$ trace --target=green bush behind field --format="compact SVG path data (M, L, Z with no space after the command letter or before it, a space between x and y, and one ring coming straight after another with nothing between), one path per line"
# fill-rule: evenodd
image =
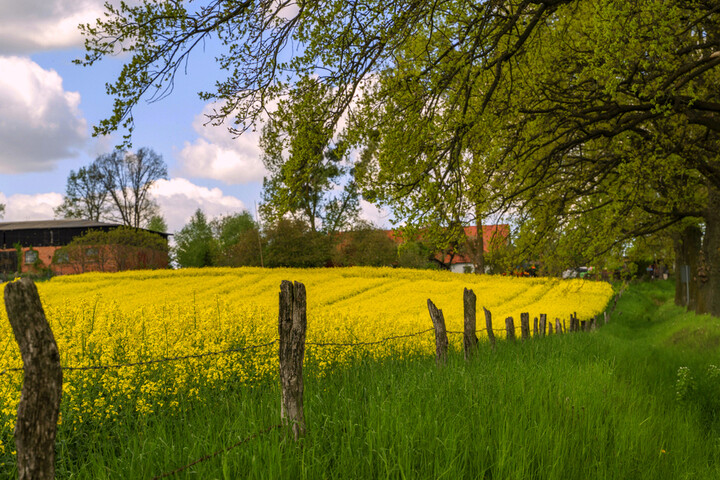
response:
M608 323L595 332L550 337L512 344L499 341L494 352L483 342L476 358L466 363L461 352L452 352L447 366L437 369L432 353L400 361L363 359L350 367L336 369L320 377L311 363L305 365L305 411L309 434L298 445L277 428L179 473L173 478L309 478L355 479L360 478L625 479L720 478L720 422L716 419L718 383L712 366L720 367L720 320L688 313L672 304L673 285L670 281L632 285L625 293ZM57 445L57 478L151 478L224 448L279 422L280 390L274 382L241 388L221 397L208 390L203 403L180 400L181 408L173 414L160 412L141 421L130 416L112 425L86 425L81 432L60 428ZM13 455L0 453L0 475L15 476ZM74 414L64 404L63 416Z

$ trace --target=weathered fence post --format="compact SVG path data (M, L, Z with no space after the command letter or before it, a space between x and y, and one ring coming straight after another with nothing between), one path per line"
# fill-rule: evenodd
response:
M486 321L486 329L489 341L493 350L495 347L495 339L493 327L492 322L492 316L490 311L483 307L484 312Z
M507 317L506 320L506 339L514 341L516 339L514 323L513 317Z
M435 331L436 347L436 361L438 365L444 365L447 361L448 341L444 318L442 310L437 309L430 299L427 300L428 308Z
M547 323L548 330L547 334L549 335L547 336L553 335L553 326L552 321L551 321Z
M607 311L605 311L604 313L603 311L604 319L604 324L607 324L608 322L608 316L609 316Z
M529 337L529 313L525 312L527 313L521 313L521 336L523 341L528 339Z
M545 314L540 314L540 319L539 323L540 329L540 336L543 337L546 335L547 315Z
M466 288L465 287L463 300L464 306L464 347L465 359L467 360L477 352L478 339L476 335L476 296L473 291Z
M536 338L537 338L539 334L538 331L538 318L536 317L534 317L533 330L533 337Z
M560 319L556 317L555 323L556 327L556 330L557 334L561 334L564 333L560 322Z
M307 302L305 286L298 282L282 281L279 299L279 341L280 375L282 391L281 418L283 424L291 426L296 441L306 433L303 405L303 395L304 389L302 372L304 356L307 320L306 309Z
M22 357L24 376L20 402L18 406L15 430L15 442L19 480L55 479L55 442L62 390L62 372L59 353L53 333L46 319L37 289L31 279L25 279L8 283L3 291L7 315Z

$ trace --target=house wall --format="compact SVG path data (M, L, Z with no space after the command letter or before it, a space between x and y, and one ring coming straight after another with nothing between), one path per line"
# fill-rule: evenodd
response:
M54 275L62 275L96 271L113 272L123 269L154 268L167 268L169 261L167 255L154 251L137 247L126 247L126 252L121 265L114 259L109 246L105 246L97 248L99 259L89 258L79 261L72 259L66 262L53 262L56 251L63 247L55 246L47 246L43 247L22 247L21 268L21 273L39 272L39 269L50 267ZM25 263L26 254L30 250L37 251L40 262ZM2 251L15 251L15 249L3 249Z
M465 273L465 267L469 267L470 268L470 272L473 273L474 271L474 265L471 263L454 263L450 265L450 270L455 273Z

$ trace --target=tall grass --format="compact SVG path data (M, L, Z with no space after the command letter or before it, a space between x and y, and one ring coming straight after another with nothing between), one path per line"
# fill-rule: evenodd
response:
M697 375L713 363L720 365L720 326L717 319L689 315L671 304L671 282L634 285L623 297L610 323L596 332L550 337L513 344L499 341L495 352L483 343L476 358L465 363L461 352L452 352L446 367L437 369L431 353L402 360L361 358L351 366L327 370L321 375L311 362L305 368L305 410L309 434L297 445L281 430L273 430L179 473L174 478L230 479L243 478L348 478L624 479L720 478L720 426L704 413L702 392L692 390L684 400L677 397L678 368L686 367ZM70 431L61 425L58 437L58 478L151 478L233 444L279 421L280 393L276 382L260 382L256 386L233 389L221 396L207 390L202 401L178 399L182 408L141 418L129 414L119 423L83 426L82 430ZM15 475L11 460L4 467L9 477ZM74 415L66 405L62 415Z

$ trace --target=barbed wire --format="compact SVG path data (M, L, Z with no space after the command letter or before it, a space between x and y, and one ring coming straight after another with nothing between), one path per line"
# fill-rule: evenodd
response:
M261 435L268 433L273 430L282 427L282 424L277 424L249 436L241 440L230 446L204 456L184 466L154 477L152 480L156 480L172 476L185 470L193 466L208 460L214 457L227 452Z
M166 357L144 361L130 363L106 365L99 365L80 367L74 367L70 366L62 367L62 370L73 371L81 371L125 368L129 367L207 357L238 352L267 347L279 342L279 338L266 343L240 348L236 348L219 351L185 355L174 357ZM382 344L392 340L407 338L418 336L434 331L434 327L419 332L408 334L391 336L376 341L358 342L306 342L305 346L326 347L353 347ZM23 367L14 367L12 368L6 368L0 371L0 376L13 372L23 371ZM446 330L447 334L457 335L464 334L464 332ZM507 328L491 328L492 332L506 332ZM485 332L490 331L486 328L476 329L476 333ZM622 296L623 288L615 298L616 305L618 297Z
M105 365L96 365L79 367L69 366L61 366L61 370L66 371L81 371L94 370L117 369L145 365L201 358L226 354L235 353L272 346L273 344L278 343L278 338L266 343L239 348L235 348L218 351L195 354L190 354L174 357L166 357L129 363L124 363ZM10 372L24 371L22 367L16 367L14 368L6 368L0 372L0 376Z
M384 343L393 340L397 339L413 337L422 335L426 333L434 331L431 327L430 329L424 330L420 332L409 334L392 336L376 341L347 343L331 342L323 343L325 342L305 342L306 345L322 347L335 346L355 347L357 346L374 345Z

